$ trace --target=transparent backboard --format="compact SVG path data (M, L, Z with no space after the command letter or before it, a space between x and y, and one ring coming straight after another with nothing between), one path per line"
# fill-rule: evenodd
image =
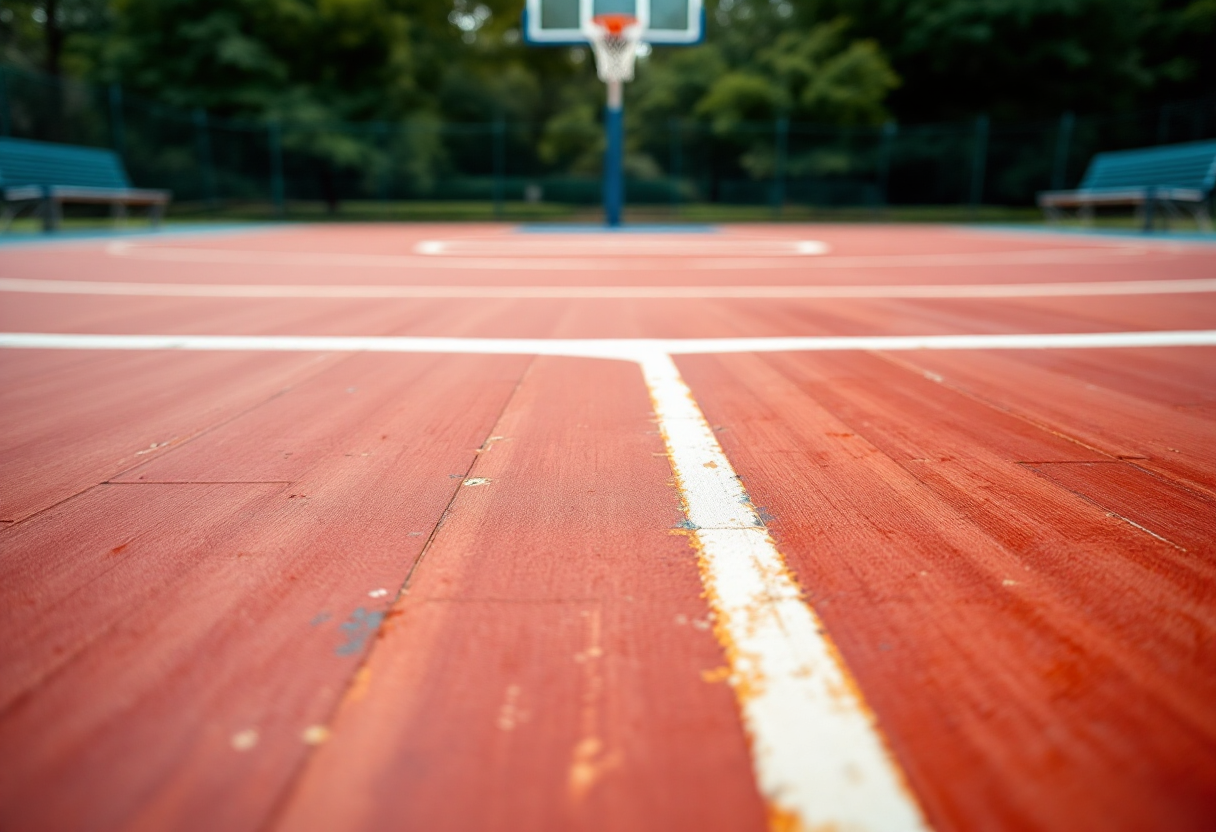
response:
M637 18L645 31L642 40L648 43L663 45L688 45L699 43L703 37L704 12L702 0L527 0L524 18L524 35L527 42L540 45L578 44L587 42L586 30L594 17L603 14L628 14Z

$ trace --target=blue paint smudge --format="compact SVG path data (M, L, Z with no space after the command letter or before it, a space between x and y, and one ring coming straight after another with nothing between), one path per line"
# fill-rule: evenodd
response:
M360 607L353 612L349 620L341 624L338 628L345 634L346 642L335 649L335 653L340 656L349 656L361 653L369 637L375 633L384 618L384 612L372 612Z

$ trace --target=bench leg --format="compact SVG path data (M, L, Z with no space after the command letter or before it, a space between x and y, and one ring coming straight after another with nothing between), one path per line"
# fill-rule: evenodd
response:
M1207 232L1211 232L1213 227L1207 203L1207 201L1197 203L1190 209L1200 231Z
M1145 233L1151 233L1154 228L1154 224L1156 208L1156 199L1149 197L1144 204L1142 230Z
M163 203L153 203L150 207L149 216L150 224L153 229L159 228L163 217L165 207Z
M1082 225L1089 226L1093 225L1094 219L1094 210L1093 205L1081 205L1078 209L1078 216Z
M44 197L41 201L41 207L44 233L52 233L56 231L60 228L62 216L62 207L59 201L50 197Z
M127 218L127 207L125 203L119 202L114 202L111 206L112 217L116 228L120 228L124 225Z
M0 233L7 232L14 220L21 215L26 208L32 207L36 215L40 202L25 200L17 202L6 202L2 216L0 216Z
M1169 229L1169 220L1176 220L1180 221L1185 220L1186 216L1183 210L1186 204L1181 204L1172 200L1168 200L1163 203L1167 215L1165 219L1165 227ZM1193 210L1191 215L1195 216Z

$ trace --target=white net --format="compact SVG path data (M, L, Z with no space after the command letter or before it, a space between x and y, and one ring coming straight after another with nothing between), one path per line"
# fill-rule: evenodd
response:
M615 15L604 15L594 19L586 32L594 51L598 76L603 82L623 82L632 81L638 48L642 40L643 28L635 18Z

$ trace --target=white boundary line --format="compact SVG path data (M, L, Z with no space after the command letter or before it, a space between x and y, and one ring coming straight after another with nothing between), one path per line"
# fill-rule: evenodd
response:
M1183 294L1216 292L1216 279L1124 281L1062 283L931 285L701 286L566 286L354 285L196 284L82 281L0 278L0 292L73 295L221 298L394 299L834 299L930 299L1072 297Z
M141 245L128 241L113 241L105 247L106 254L125 258L169 262L244 264L248 265L337 268L367 267L404 269L409 267L481 270L635 271L641 263L657 269L670 268L669 256L645 252L632 256L623 244L614 255L573 257L515 256L509 250L497 255L488 251L480 256L363 254L327 252L268 251L172 246ZM1083 247L994 252L874 255L808 256L792 252L788 255L695 257L681 254L681 270L836 269L921 268L1098 263L1108 263L1122 258L1147 255L1151 250L1142 246L1120 245L1100 247ZM443 251L442 241L426 241L433 244L430 251Z
M1073 349L1196 346L1216 346L1216 330L1080 333L925 335L905 336L840 336L678 339L540 339L391 336L170 335L128 335L45 333L0 333L0 348L22 349L232 351L431 353L538 355L614 359L641 362L656 354L679 355L757 352L1037 349Z
M717 636L727 656L732 684L749 736L756 780L773 816L797 828L834 828L883 832L920 832L929 828L860 691L815 612L811 609L672 359L672 354L812 350L988 349L1094 348L1161 346L1216 346L1216 330L1192 331L1054 334L649 340L610 339L594 340L288 336L186 336L0 333L0 348L115 350L198 350L339 351L555 355L630 360L640 364L679 488Z

